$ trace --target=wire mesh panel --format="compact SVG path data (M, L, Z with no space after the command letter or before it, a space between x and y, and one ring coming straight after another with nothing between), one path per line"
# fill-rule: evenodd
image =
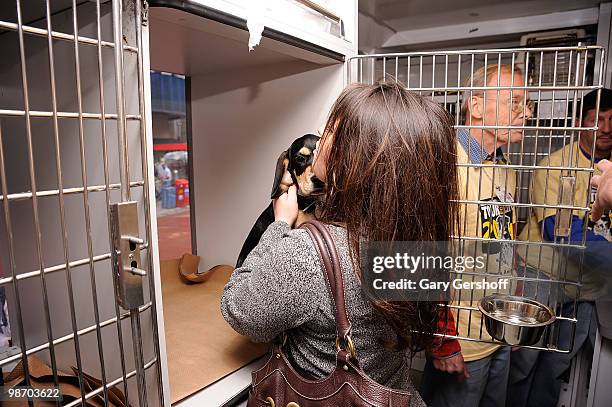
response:
M163 403L153 270L148 194L143 59L141 27L143 14L140 1L32 1L10 0L0 4L0 88L0 293L6 298L1 329L4 341L0 343L0 367L5 374L6 386L59 386L64 396L59 405L159 405ZM119 289L112 279L117 275L118 253L111 237L113 227L111 204L134 200L136 231L140 226L140 234L129 241L134 253L142 251L142 262L126 270L138 278L142 295L141 303L124 308L116 303Z
M602 77L593 77L593 72L601 72L604 59L602 49L594 46L504 49L422 52L357 56L348 61L348 83L370 83L398 81L409 89L444 106L454 118L457 135L457 161L461 204L460 232L454 237L463 254L485 254L485 268L450 271L463 282L507 280L508 285L490 289L471 284L469 289L457 289L450 305L457 323L457 338L465 340L461 348L480 356L501 343L489 335L484 317L479 308L483 298L495 293L514 296L521 300L534 300L547 306L556 316L555 322L547 326L540 340L528 348L568 353L572 348L579 300L592 300L604 294L606 284L595 271L596 266L584 264L587 235L599 227L588 220L592 196L590 180L593 171L595 141ZM607 216L600 230L610 246L610 224ZM579 219L580 230L571 227L574 219Z

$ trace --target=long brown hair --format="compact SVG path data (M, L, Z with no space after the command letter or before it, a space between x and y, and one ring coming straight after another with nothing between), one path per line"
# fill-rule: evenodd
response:
M355 271L361 277L359 241L448 241L451 235L458 232L459 220L457 175L456 168L456 139L449 114L434 102L407 90L398 83L381 83L373 85L352 84L343 91L332 107L325 129L324 137L333 133L333 139L326 162L326 179L327 185L320 218L324 222L346 226ZM391 346L396 349L408 349L413 352L432 347L440 313L438 302L388 301L371 299L371 303L394 329L398 340Z

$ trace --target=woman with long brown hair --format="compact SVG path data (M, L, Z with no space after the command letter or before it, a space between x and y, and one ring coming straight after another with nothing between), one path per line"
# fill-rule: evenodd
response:
M322 137L315 153L314 173L328 185L317 218L326 225L338 249L345 286L345 295L355 349L364 371L374 380L389 387L412 390L408 372L412 354L420 350L431 350L441 313L437 301L387 301L368 297L361 288L360 241L447 241L458 228L456 156L456 141L451 119L445 110L432 101L406 90L400 84L382 83L374 85L355 84L346 88L333 105ZM270 225L241 268L235 270L225 288L221 305L223 316L235 330L257 341L269 341L284 331L287 335L286 350L292 364L315 378L326 377L335 366L335 346L336 330L333 307L317 252L306 229L290 229L297 217L296 190L292 188L274 202L275 222ZM415 390L411 405L424 405Z

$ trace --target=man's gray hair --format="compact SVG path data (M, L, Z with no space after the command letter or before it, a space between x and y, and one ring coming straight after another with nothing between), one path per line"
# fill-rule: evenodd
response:
M487 88L493 80L496 79L498 74L514 72L516 74L523 75L522 69L515 65L513 66L509 64L488 64L475 70L472 75L468 77L464 83L464 87L468 88L475 87L485 87L485 78ZM466 123L471 97L484 94L484 90L464 90L462 103L461 114L462 123ZM524 83L514 83L513 86L524 86Z

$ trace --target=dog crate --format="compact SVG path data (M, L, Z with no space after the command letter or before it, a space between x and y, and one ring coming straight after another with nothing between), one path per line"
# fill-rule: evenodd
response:
M594 77L594 72L602 72L604 57L602 47L592 46L559 47L421 52L355 56L348 61L347 83L376 83L380 81L398 81L409 89L433 100L445 107L454 118L456 131L489 130L495 133L495 149L502 148L507 158L506 162L486 163L458 163L459 168L492 168L493 172L512 169L516 176L516 186L506 175L503 190L513 193L513 202L486 202L480 198L468 199L465 195L460 199L463 227L470 208L489 205L514 211L518 227L510 242L504 237L480 237L470 229L455 237L462 254L467 254L477 246L482 250L491 241L510 245L516 263L513 272L509 275L510 293L537 300L556 312L556 322L548 326L537 344L523 347L564 353L571 352L577 316L577 305L583 274L583 260L588 222L584 223L581 242L570 241L569 220L572 215L587 216L592 198L590 188L582 197L572 198L576 177L586 176L590 180L593 170L593 158L588 165L580 164L574 155L564 157L561 164L541 164L540 160L561 148L578 146L581 132L597 129L597 118L593 126L583 126L580 102L589 91L597 92L597 113L602 84L602 76ZM493 94L494 112L499 112L502 93L514 100L514 96L521 95L524 110L530 99L531 115L525 114L521 123L506 123L497 116L493 125L474 125L462 117L462 104L477 94L487 103L485 91ZM497 343L486 332L483 317L477 306L480 298L493 292L484 291L475 296L473 291L458 290L450 305L456 318L469 313L468 328L458 332L456 338L468 341ZM555 203L534 201L531 196L531 179L535 171L546 171L545 183L555 176L567 195ZM553 241L545 241L541 230L529 230L528 238L521 242L517 239L523 229L533 229L528 220L534 210L553 211L558 227ZM499 85L504 64L512 70L519 69L525 79L521 82ZM498 132L521 130L524 135L519 143L497 142ZM488 265L485 270L469 272L470 278L487 277L500 278L499 272ZM579 273L568 273L567 264L569 256L578 257ZM474 83L474 73L489 68L485 83ZM569 342L560 333L560 324L570 324L572 333ZM485 183L482 175L475 181L479 192ZM544 253L556 255L551 267ZM571 302L570 312L563 310L561 304ZM527 258L540 260L528 264ZM569 291L574 297L564 297Z

